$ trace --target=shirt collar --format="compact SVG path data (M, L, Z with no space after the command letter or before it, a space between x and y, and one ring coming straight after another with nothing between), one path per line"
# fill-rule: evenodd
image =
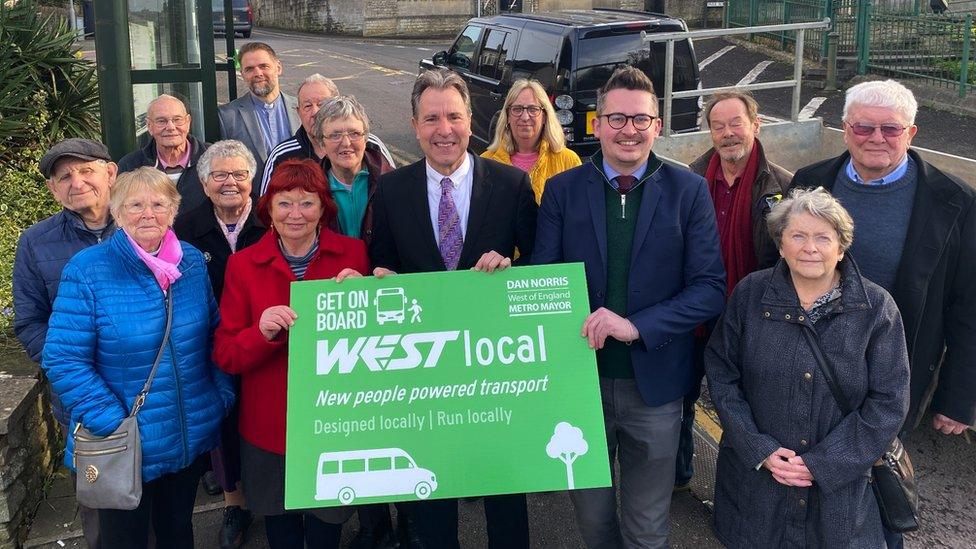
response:
M185 169L189 167L191 151L191 145L188 138L187 140L184 152L178 160L173 164L168 164L159 153L158 147L157 150L157 166L159 169L168 168L181 167Z
M262 101L253 94L250 95L252 101L256 108L261 108L268 112L273 111L281 99L280 93L277 98L273 101L269 103Z
M612 181L615 178L621 174L612 168L604 158L602 163L604 171L608 180ZM631 174L639 181L641 180L648 166L648 161L646 160Z
M330 170L327 173L330 184L330 189L333 191L347 191L350 189L345 184L338 180ZM364 167L355 175L352 187L369 177L369 171Z
M909 155L906 153L903 159L896 169L887 175L878 179L866 181L861 178L854 168L853 163L853 159L849 160L846 166L846 174L851 181L859 184L871 186L887 185L899 180L906 174L908 166Z
M425 160L426 173L428 181L435 181L439 182L446 177L450 178L451 182L455 189L459 187L468 176L471 170L472 163L470 157L470 153L465 152L461 165L452 174L445 176L437 171L430 165L429 161Z

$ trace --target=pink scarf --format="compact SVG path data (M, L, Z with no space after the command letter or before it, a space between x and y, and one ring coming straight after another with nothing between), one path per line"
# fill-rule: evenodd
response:
M163 238L156 256L148 253L136 243L128 233L125 233L137 255L147 266L153 274L163 291L165 292L173 282L180 278L181 274L178 267L183 255L180 243L172 229L168 229Z

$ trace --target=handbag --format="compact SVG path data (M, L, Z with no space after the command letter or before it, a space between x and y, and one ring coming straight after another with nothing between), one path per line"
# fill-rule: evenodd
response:
M879 460L872 467L870 482L878 504L883 525L890 531L900 533L913 531L919 528L918 503L918 494L913 466L908 453L899 438L895 437ZM810 326L804 326L804 334L827 381L829 389L845 416L851 413L853 408L841 390L831 365L823 354L815 334Z
M172 291L168 291L166 302L167 319L162 341L150 373L142 389L135 399L130 413L112 433L103 437L94 436L78 422L73 432L74 448L73 456L76 473L76 499L82 506L95 509L133 510L139 506L142 494L142 454L137 415L145 401L169 338L172 322Z

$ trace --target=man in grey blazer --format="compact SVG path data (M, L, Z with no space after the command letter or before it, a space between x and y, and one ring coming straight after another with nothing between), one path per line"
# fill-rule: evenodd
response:
M280 90L278 79L283 69L275 51L267 43L251 42L242 47L239 53L241 75L247 84L250 92L219 108L219 119L222 139L238 139L251 150L257 161L257 169L252 181L261 181L264 167L268 159L269 153L275 146L291 137L301 125L296 99ZM252 192L253 198L257 199L260 186L255 186Z

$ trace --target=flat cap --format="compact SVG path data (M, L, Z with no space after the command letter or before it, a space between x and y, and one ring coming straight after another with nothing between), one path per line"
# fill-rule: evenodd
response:
M87 161L98 160L113 161L106 146L100 142L89 139L77 138L67 138L53 145L39 161L39 169L45 178L49 178L56 162L63 157L72 157Z

